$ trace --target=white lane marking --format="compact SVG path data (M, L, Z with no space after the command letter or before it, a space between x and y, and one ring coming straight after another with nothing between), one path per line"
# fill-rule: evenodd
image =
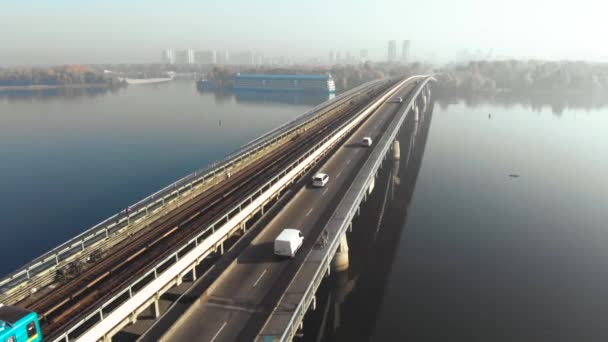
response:
M259 282L266 273L267 271L267 269L265 269L262 273L257 279L255 283L254 282L253 287L256 287Z
M328 190L329 189L325 189L322 194L322 196L324 196Z
M350 164L351 160L352 159L348 159L348 161L346 163L347 165Z
M341 176L342 171L341 171L336 175L336 179L339 178L340 174Z
M223 324L213 337L210 341L211 342L212 342L216 339L227 324L227 322L224 322Z
M305 216L309 216L310 214L313 210L313 208L310 208L306 214Z

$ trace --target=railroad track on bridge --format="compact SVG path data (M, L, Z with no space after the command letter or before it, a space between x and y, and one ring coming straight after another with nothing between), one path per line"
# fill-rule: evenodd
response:
M31 302L27 307L39 313L42 318L42 327L44 336L50 339L59 334L89 311L93 310L130 282L173 251L178 246L192 238L205 226L224 215L239 199L253 192L273 174L282 169L298 158L319 140L328 135L367 104L369 99L376 97L390 87L390 82L381 87L366 91L366 98L360 98L349 107L340 112L322 118L312 127L294 137L278 149L254 162L246 168L231 176L225 181L211 188L152 224L151 228L123 241L110 250L105 252L101 260L89 266L75 277L59 284L48 294Z

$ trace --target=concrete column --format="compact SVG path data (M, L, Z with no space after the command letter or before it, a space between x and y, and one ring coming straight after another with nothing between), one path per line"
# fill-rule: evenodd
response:
M153 305L154 317L157 318L160 316L159 302L158 299L155 299Z
M393 156L394 160L400 160L400 144L398 140L395 140L393 144Z
M334 256L332 260L332 270L335 272L341 272L347 270L349 266L348 246L346 234L344 232L340 237L340 243Z
M371 180L368 190L368 195L371 195L372 191L373 192L375 185L375 177Z
M417 102L418 101L414 101L414 103L413 108L415 121L418 122L419 120L419 110Z
M192 268L192 280L194 283L197 279L197 277L196 266Z

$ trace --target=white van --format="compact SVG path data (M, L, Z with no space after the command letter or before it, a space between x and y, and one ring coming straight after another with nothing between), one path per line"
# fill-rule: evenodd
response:
M312 185L315 187L324 187L327 183L329 179L329 177L327 174L321 173L316 173L312 178Z
M367 147L373 146L372 145L372 138L370 137L364 137L361 141L361 145Z
M278 235L274 242L274 254L280 256L294 257L298 249L302 246L304 238L300 230L294 229L286 228Z

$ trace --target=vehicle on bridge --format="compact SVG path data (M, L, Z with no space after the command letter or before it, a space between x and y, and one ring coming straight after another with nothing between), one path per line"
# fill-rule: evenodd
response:
M280 256L285 256L293 258L298 250L302 246L304 237L301 231L297 229L286 228L278 235L274 242L274 254Z
M403 102L403 98L402 97L399 97L392 99L387 102L391 103L401 103Z
M361 145L367 147L373 146L372 145L372 143L373 141L371 137L364 137L361 141Z
M312 178L312 185L315 187L323 187L328 183L329 177L327 174L321 173L316 173Z
M20 341L35 342L42 341L42 336L39 325L38 316L36 313L25 309L14 306L8 306L4 305L0 307L0 341L5 342L22 342Z

